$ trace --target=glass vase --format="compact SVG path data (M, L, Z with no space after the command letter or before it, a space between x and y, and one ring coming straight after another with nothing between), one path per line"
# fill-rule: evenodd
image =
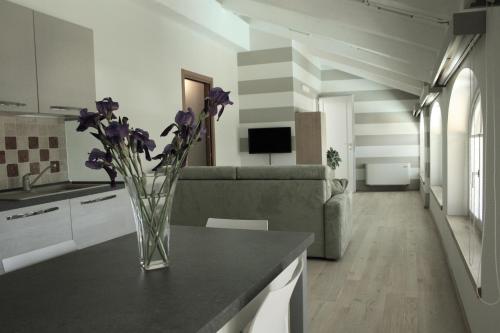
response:
M140 177L134 176L124 177L126 187L129 193L133 210L136 227L138 243L140 265L145 270L153 270L168 267L170 263L170 254L169 250L170 240L170 218L177 177L162 174L160 175L144 175Z

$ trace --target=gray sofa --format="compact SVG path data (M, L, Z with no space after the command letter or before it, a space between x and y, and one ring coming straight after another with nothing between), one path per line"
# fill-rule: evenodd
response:
M340 259L350 240L352 227L351 194L346 192L333 195L335 184L333 173L329 167L317 165L307 166L231 167L188 167L184 169L178 182L173 204L172 224L204 226L209 217L243 219L268 219L270 230L303 231L315 233L315 242L308 250L308 256L331 259Z

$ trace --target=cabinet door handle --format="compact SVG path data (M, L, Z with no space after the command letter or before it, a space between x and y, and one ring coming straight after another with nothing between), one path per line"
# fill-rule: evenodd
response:
M25 105L27 104L23 103L8 101L0 101L0 106L9 106L18 107L22 107L27 106Z
M50 207L52 208L42 209L37 211L29 212L21 214L15 214L7 217L6 220L10 221L13 220L30 217L33 216L40 215L55 211L59 210L59 207Z
M117 195L111 195L103 197L102 197L86 201L82 201L81 204L82 205L84 205L91 204L108 200L113 199L117 197Z
M67 106L50 106L50 109L56 111L79 111L84 108L79 107Z

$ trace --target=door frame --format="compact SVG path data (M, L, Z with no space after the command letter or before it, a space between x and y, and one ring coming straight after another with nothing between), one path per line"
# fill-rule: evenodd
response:
M185 79L186 79L205 84L205 96L207 96L210 90L213 86L213 78L194 72L181 68L181 76L182 98L182 107L185 111L187 108L185 97L185 87L184 83ZM206 119L206 138L207 142L206 146L207 166L216 166L215 136L215 132L213 116Z
M327 113L324 107L324 101L328 99L342 99L346 101L347 107L346 123L348 147L347 146L348 154L348 165L347 167L350 177L349 181L353 192L356 192L357 183L356 166L354 135L354 95L350 94L344 95L327 96L327 95L322 96L320 95L318 96L319 100L320 111Z

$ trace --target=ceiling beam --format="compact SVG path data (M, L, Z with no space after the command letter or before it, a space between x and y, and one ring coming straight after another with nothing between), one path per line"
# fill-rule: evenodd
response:
M393 57L389 57L359 49L345 43L340 42L336 40L314 35L310 36L295 32L283 27L262 21L251 20L250 24L253 29L261 30L285 38L298 41L303 44L309 47L356 60L366 64L413 78L425 82L430 82L432 78L434 64L436 57L434 56L423 57L416 63L410 63Z
M345 28L403 42L431 50L438 50L447 27L439 24L412 18L391 12L380 10L372 6L367 6L360 2L339 0L222 0L223 7L236 10L251 6L260 10L266 9L272 12L273 8L285 10L311 17L310 24L317 24L318 19L327 23L330 30L341 29Z
M139 0L133 0L145 6L150 6L152 10L159 11L172 17L202 33L206 34L227 45L241 51L250 49L249 29L249 25L238 16L226 10L216 1L181 0L183 1L171 0L151 0L147 1Z
M318 50L309 50L310 54L319 58L325 63L330 65L335 68L364 78L375 82L419 96L422 90L423 82L403 76L393 72L388 71L362 63L356 60Z
M356 48L382 56L397 59L403 62L418 64L424 59L434 59L442 45L442 38L440 38L439 47L434 50L418 46L413 43L383 36L349 27L327 19L320 19L294 11L273 6L253 0L221 0L224 7L241 15L262 21L270 22L281 26L312 35L316 35L334 39L345 44L351 45ZM407 26L395 25L392 30L408 30ZM357 23L357 14L350 15L351 24ZM427 66L433 66L433 62Z

